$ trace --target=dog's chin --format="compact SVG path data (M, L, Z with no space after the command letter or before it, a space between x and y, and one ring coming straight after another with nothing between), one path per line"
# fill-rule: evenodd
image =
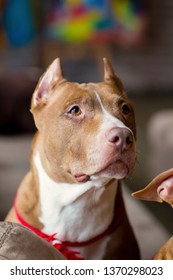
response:
M91 176L89 177L94 179L99 178L108 178L113 179L113 178L118 180L126 178L129 175L130 171L128 165L122 161L119 160L111 164L95 173Z
M119 160L107 165L100 168L94 172L89 174L81 172L78 172L78 173L74 175L76 181L79 182L84 182L97 180L102 179L104 182L104 178L107 182L107 180L115 179L119 180L128 177L131 172L131 169L128 164L121 160Z

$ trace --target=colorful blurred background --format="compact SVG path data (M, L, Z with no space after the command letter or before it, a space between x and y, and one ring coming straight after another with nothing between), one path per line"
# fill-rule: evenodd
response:
M2 1L1 7L2 19L2 32L11 46L21 46L32 41L35 37L40 35L40 31L45 38L52 39L62 43L71 43L73 44L87 42L120 42L120 43L129 41L132 42L139 40L144 24L144 10L141 1L133 0L118 0L114 1L96 0L67 0L63 1L59 0L52 1L8 0ZM42 22L42 25L38 31L38 23Z

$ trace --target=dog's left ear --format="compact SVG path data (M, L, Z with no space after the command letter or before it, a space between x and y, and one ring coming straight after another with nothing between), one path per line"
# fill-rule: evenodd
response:
M120 91L124 93L124 89L123 85L121 81L116 75L110 62L109 59L105 58L103 58L104 68L104 82L111 83L115 83L117 87L118 87Z
M42 75L34 92L32 100L32 109L40 105L40 106L46 104L46 102L49 96L50 90L56 83L60 82L65 79L64 78L62 70L61 63L59 58L56 58L48 68L46 72Z

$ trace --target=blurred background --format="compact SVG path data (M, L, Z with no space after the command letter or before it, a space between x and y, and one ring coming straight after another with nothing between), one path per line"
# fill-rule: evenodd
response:
M0 0L0 219L4 218L13 201L16 190L23 176L29 167L29 153L32 136L36 130L29 110L31 97L39 77L54 58L60 57L62 62L65 75L70 81L86 82L91 81L97 82L102 80L103 76L102 57L107 56L111 61L117 74L123 82L129 97L133 101L136 113L137 129L137 142L138 158L135 173L126 183L130 193L143 187L157 174L173 166L173 52L173 1L150 0L64 0ZM155 218L170 235L173 229L171 206L148 202L141 202L142 209L146 210L145 214ZM140 218L135 212L133 219Z

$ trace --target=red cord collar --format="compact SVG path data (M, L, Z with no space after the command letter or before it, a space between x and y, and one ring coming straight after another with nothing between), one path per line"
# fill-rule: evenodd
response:
M35 233L40 237L52 243L53 246L58 250L69 260L74 260L85 259L78 256L76 255L80 254L79 252L70 250L66 247L83 247L91 244L114 232L117 227L121 224L124 218L125 214L125 209L123 201L121 197L117 197L115 205L118 204L118 207L116 207L115 215L113 220L109 227L102 233L97 236L92 238L89 240L82 242L78 242L62 241L58 240L55 236L57 236L57 232L52 235L48 235L29 224L24 220L17 210L16 200L15 198L14 205L14 210L17 218L21 225L25 226L26 227Z

